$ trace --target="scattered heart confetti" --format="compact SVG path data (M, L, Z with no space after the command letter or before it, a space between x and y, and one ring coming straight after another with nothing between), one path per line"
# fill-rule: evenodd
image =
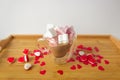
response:
M24 54L28 54L29 53L29 49L24 49L23 52Z
M103 59L103 56L99 55L95 55L100 59Z
M99 59L95 60L99 63L101 63L101 59Z
M14 63L15 59L14 57L8 57L7 60L9 63Z
M76 70L76 66L74 65L69 68L72 70Z
M46 70L41 70L40 73L41 75L45 75L46 74Z
M23 55L22 57L20 57L18 58L18 62L22 63L25 62L24 59Z
M31 56L35 56L32 52L30 55Z
M89 47L85 50L92 51L92 49L93 48Z
M80 69L82 68L82 66L78 64L77 63L77 68Z
M97 65L97 63L95 63L90 65L93 67L96 67Z
M94 47L94 49L96 52L100 52L99 51L98 47Z
M63 70L58 70L57 73L60 73L58 74L63 75Z
M102 71L104 71L104 68L102 66L98 66L98 69Z
M68 59L70 60L67 60L68 64L70 62L74 62L76 61L72 58Z
M81 61L87 61L87 56L85 55L81 55L83 56L80 56Z
M105 64L109 64L109 61L108 60L104 60Z
M85 47L82 45L78 45L77 48L79 49L83 49Z
M36 61L38 60L34 61L34 64L36 64L40 63L40 61Z
M46 63L45 62L41 62L40 66L44 66Z

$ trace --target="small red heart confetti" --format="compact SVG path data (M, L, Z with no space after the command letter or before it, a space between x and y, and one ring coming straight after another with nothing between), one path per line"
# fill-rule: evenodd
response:
M104 60L105 64L109 64L109 61L108 60Z
M40 56L35 56L35 61L38 61L40 58Z
M45 62L41 62L40 66L44 66L46 63Z
M77 63L77 68L80 69L82 68L82 66L78 64Z
M35 56L32 52L30 55L31 56Z
M84 61L83 64L88 65L90 63L88 61Z
M28 54L29 53L29 49L24 49L23 52L24 54Z
M90 54L86 57L88 58L88 62L91 64L97 63L96 62L96 61L92 54Z
M84 46L82 45L78 45L77 48L82 49L83 49Z
M72 58L71 57L68 61L67 59L67 62L74 62L76 61Z
M94 49L96 52L100 52L99 51L98 47L94 47Z
M69 68L72 70L76 70L76 66L74 65Z
M34 64L36 64L40 63L40 61L36 61L38 60L34 61Z
M99 55L96 55L96 57L100 58L98 59L103 59L103 56Z
M99 63L101 63L101 59L99 59L95 60Z
M22 63L25 62L24 59L23 55L22 57L20 57L18 58L18 62Z
M41 75L45 75L46 74L46 70L41 70L40 73Z
M89 47L85 50L92 51L92 49L93 48Z
M87 61L87 56L85 55L81 55L83 56L80 56L81 61Z
M14 63L15 59L14 57L8 57L7 60L9 63Z
M104 71L104 68L102 66L98 66L98 69L102 71Z
M97 63L95 63L90 65L93 67L96 67L97 65Z
M60 73L58 74L63 75L63 70L58 70L57 73Z

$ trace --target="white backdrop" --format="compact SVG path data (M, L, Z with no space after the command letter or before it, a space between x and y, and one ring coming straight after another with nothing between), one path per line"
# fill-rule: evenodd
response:
M4 38L9 35L12 34L43 34L45 31L46 24L50 24L49 23L58 25L62 25L69 24L74 26L77 33L82 34L111 34L115 36L120 39L120 0L0 0L0 38Z

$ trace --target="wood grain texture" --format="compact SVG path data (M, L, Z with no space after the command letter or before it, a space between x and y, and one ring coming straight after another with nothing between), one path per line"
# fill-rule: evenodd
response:
M101 64L103 67L104 65L105 71L99 71L96 66L95 68L94 68L89 65L85 65L76 61L77 62L66 63L68 64L62 65L56 65L53 61L53 55L51 54L44 56L46 57L40 60L41 61L45 61L46 63L46 65L42 67L38 64L34 65L33 63L33 57L30 57L30 63L32 63L33 64L33 68L31 70L27 71L25 71L23 67L24 63L19 63L16 61L15 63L11 64L7 63L6 59L10 56L14 56L16 59L24 54L22 52L24 48L27 48L31 50L37 49L37 44L38 44L37 40L39 37L43 37L40 35L31 35L27 36L23 35L13 35L13 38L11 42L7 45L5 49L2 50L2 52L0 52L0 80L120 80L120 54L119 49L117 44L115 44L117 40L112 37L108 35L107 36L101 35L94 35L96 36L90 35L79 35L77 36L76 45L81 44L85 45L86 46L93 46L91 47L97 46L100 50L99 54L103 55L105 59L109 60L110 62L110 64L109 65L105 65L103 61ZM74 64L74 65L78 64L82 65L83 68L79 70L80 69L78 69L74 71L70 70L70 66ZM40 76L39 71L42 70L46 68L47 72L45 75L41 75ZM57 70L61 68L64 72L64 74L62 75L57 74ZM45 42L43 41L44 42L39 42L40 46L47 46Z

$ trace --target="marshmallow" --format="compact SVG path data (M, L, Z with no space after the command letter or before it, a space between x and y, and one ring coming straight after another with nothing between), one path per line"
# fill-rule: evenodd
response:
M24 65L24 69L27 70L28 70L33 66L29 63L25 63Z
M58 44L61 44L62 42L62 35L58 35Z
M41 53L39 52L35 52L34 55L36 56L40 56Z
M79 55L81 55L81 56L85 54L85 52L83 51L79 51Z
M68 35L69 34L63 34L62 37L62 42L64 43L68 43L69 42Z
M29 59L28 55L24 55L24 61L27 62L29 61Z
M68 43L69 42L68 35L69 34L61 34L63 35L58 35L58 42L59 44L64 43Z
M49 29L54 28L54 25L52 24L47 24L47 31L49 31Z

